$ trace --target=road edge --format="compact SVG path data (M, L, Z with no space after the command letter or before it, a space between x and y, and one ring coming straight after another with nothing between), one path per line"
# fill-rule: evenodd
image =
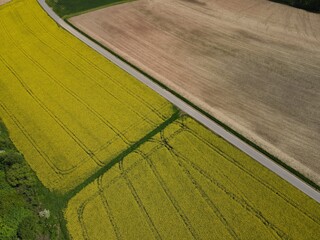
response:
M303 175L280 160L267 152L215 118L190 102L155 79L140 70L90 37L80 31L69 23L60 18L47 4L44 0L36 0L39 4L48 15L56 22L58 26L64 29L106 58L113 63L159 94L163 97L206 127L223 138L231 144L242 151L292 185L319 203L320 203L320 197L319 186Z

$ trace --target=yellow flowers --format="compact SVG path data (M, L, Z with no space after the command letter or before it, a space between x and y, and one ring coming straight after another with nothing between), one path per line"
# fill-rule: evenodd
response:
M52 190L65 195L59 200L68 202L65 214L68 229L73 239L201 239L288 239L316 239L320 223L320 209L317 203L190 118L182 117L170 124L178 115L171 104L60 28L44 13L35 0L18 0L0 7L0 115L4 120L16 145L44 184Z
M67 225L71 235L75 239L103 239L107 236L111 239L121 238L126 239L260 239L277 239L281 238L304 239L315 239L319 228L320 218L320 210L319 205L232 146L206 129L190 118L183 118L170 125L133 153L85 188L70 201L66 213Z
M0 95L0 113L9 129L13 140L24 155L43 183L52 190L64 192L77 185L124 150L158 126L174 112L170 104L122 70L58 27L46 14L35 1L17 1L2 8L0 12L0 67L1 71L0 80L1 84Z

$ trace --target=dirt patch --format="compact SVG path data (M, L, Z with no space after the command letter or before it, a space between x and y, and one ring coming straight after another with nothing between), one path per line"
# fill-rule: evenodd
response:
M265 0L222 1L216 0L201 0L201 4L195 4L193 0L142 0L95 11L70 19L73 24L152 76L161 81L240 133L275 155L319 184L320 180L319 148L320 136L320 15L293 8Z
M12 0L0 0L0 6L10 1Z

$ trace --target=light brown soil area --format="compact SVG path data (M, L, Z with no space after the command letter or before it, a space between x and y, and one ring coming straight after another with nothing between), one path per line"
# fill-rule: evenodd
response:
M141 0L91 12L71 19L73 24L144 71L184 96L220 120L316 182L320 185L320 15L263 0Z
M0 5L2 5L12 0L0 0Z

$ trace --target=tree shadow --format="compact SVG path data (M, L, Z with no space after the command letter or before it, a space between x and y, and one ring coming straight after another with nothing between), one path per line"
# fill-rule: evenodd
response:
M305 10L309 12L316 13L320 13L320 0L269 0L269 1L278 3L287 5L293 7Z

